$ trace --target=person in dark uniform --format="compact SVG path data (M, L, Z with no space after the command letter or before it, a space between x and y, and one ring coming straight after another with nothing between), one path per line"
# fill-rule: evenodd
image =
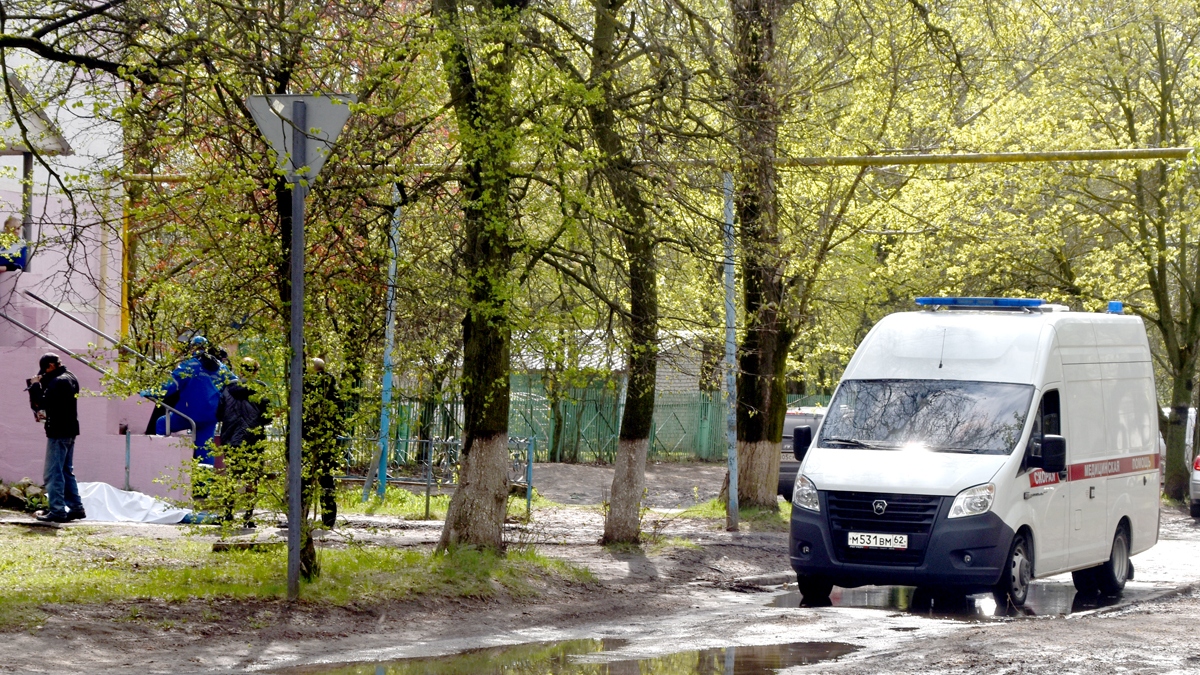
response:
M77 398L80 388L77 378L65 368L56 354L48 353L39 359L39 373L28 381L28 390L31 407L34 411L36 420L44 422L47 444L44 468L44 484L49 504L48 511L35 514L38 521L60 523L87 518L73 471L74 444L80 430L77 409Z
M337 442L342 426L342 412L336 377L326 372L324 360L315 358L311 360L311 367L304 378L303 437L305 477L305 495L312 495L314 481L319 497L322 521L327 528L335 526L337 509L334 474L341 464Z
M270 423L268 390L266 384L257 378L259 364L252 357L242 359L240 370L241 379L227 385L222 392L216 416L221 425L221 451L224 458L225 468L235 485L239 484L245 495L244 527L253 527L253 512L257 502L258 486L265 472L262 443L265 439L265 427ZM227 519L231 519L238 499L235 492L231 492L226 499L225 514Z

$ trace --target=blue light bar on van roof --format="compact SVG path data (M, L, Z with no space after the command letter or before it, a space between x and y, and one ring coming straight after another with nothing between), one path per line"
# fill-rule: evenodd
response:
M1046 304L1046 300L1031 298L1002 298L980 297L917 297L916 304L922 306L982 307L1000 307L1009 308L1038 307Z

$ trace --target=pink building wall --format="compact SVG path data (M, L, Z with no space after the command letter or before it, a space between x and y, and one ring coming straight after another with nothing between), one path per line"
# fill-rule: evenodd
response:
M42 425L34 422L25 391L25 379L37 373L39 357L50 350L59 353L68 369L79 379L82 390L79 402L81 433L75 445L75 473L79 481L100 481L124 488L126 438L118 432L122 425L130 427L130 488L157 496L184 497L170 486L180 483L180 474L190 463L191 449L189 436L167 438L142 436L153 405L139 398L115 399L106 398L97 372L0 317L0 479L8 482L28 478L41 485L46 441ZM40 332L74 352L90 354L102 360L114 357L107 342L24 295L27 289L112 336L120 331L120 299L121 247L114 223L120 223L119 214L105 218L91 207L72 209L67 200L47 195L45 176L35 176L34 229L43 244L33 257L30 272L0 274L0 311ZM14 180L0 177L0 220L20 212L20 185ZM0 166L15 163L9 158L0 158ZM69 246L61 235L74 234Z

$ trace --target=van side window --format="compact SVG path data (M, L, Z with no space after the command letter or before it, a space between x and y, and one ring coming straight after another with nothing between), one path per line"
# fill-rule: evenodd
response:
M1043 396L1039 412L1039 416L1041 419L1041 428L1042 434L1055 435L1061 435L1061 431L1059 393L1057 390L1047 391Z
M1025 457L1041 457L1041 440L1044 435L1061 435L1060 399L1058 390L1052 390L1044 393L1039 405L1037 413L1033 420L1033 424ZM1022 470L1028 468L1023 461Z

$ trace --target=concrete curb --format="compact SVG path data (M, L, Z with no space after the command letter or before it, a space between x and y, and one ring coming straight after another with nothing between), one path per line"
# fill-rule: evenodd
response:
M741 585L763 586L780 585L792 583L796 583L796 575L794 571L789 571L785 572L767 573L736 578L726 583Z

